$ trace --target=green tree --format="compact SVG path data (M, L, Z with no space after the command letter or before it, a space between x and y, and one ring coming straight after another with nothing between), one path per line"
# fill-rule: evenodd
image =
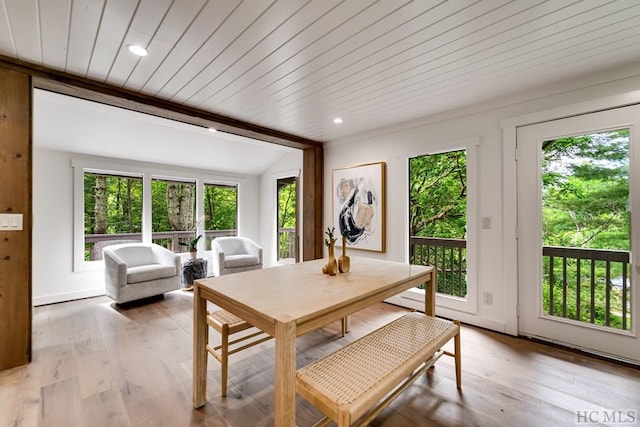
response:
M560 246L607 249L629 249L629 216L628 209L629 197L628 128L608 132L563 138L544 142L542 146L542 168L543 244L549 246Z
M94 234L103 234L107 233L107 189L106 176L95 175L94 198L94 217L95 221L94 230Z
M287 228L296 228L296 182L295 178L284 178L277 181L277 201L278 207L277 216L278 214L277 222L278 248L279 246L278 258L287 258L294 257L293 248L295 242L292 241L296 233L280 232L280 229Z
M170 230L180 231L193 230L195 222L195 186L193 183L167 182L166 190L168 217Z
M205 230L233 230L237 229L237 186L212 184L206 184L204 190Z
M432 237L450 239L465 239L466 234L467 171L465 150L460 150L412 158L409 162L409 180L410 192L409 197L410 235L418 237ZM466 249L461 248L458 256L445 256L440 247L417 244L412 249L411 262L428 263L438 266L440 272L437 276L437 288L440 293L465 297L467 293L466 266Z
M152 184L152 231L156 232L167 231L188 231L193 229L195 222L195 183L168 181L153 179Z
M454 238L464 238L466 234L466 207L467 187L466 150L462 150L438 154L421 156L410 159L409 168L410 198L409 202L410 236Z
M84 173L84 206L85 234L107 234L140 233L142 226L142 179L133 177L124 177L91 173Z
M296 223L295 213L296 199L296 188L295 181L278 187L278 228L290 228L295 227Z
M628 209L629 197L629 129L617 130L545 141L542 145L542 186L543 246L554 246L629 251L630 221ZM611 286L614 279L622 284L626 262L609 262L559 257L543 257L543 309L545 313L582 321L605 325L608 316L610 327L623 329L623 307L628 299L629 288L617 290ZM631 325L630 311L627 311L626 325ZM612 308L606 313L607 306Z
M100 234L107 234L114 235L126 233L141 233L142 227L142 182L141 178L119 176L86 172L84 176L84 229L85 235ZM95 239L91 241L85 241L85 260L90 260L98 255L91 253Z

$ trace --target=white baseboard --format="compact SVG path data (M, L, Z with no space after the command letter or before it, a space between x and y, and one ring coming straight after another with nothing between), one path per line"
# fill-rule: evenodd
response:
M32 301L33 306L38 306L62 302L74 300L105 295L105 291L104 287L100 288L97 288L79 291L34 297Z
M437 306L436 309L436 314L441 317L460 320L461 322L501 333L508 333L505 322L496 320L479 317L479 316L452 310Z

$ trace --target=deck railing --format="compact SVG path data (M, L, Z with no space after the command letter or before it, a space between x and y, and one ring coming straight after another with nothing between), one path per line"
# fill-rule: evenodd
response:
M466 240L461 239L432 238L412 236L410 239L410 261L412 264L425 265L431 265L435 267L437 280L437 292L443 294L464 298L467 294L467 281L466 276L467 268L466 245Z
M543 313L549 315L625 330L629 330L631 325L631 289L629 255L629 251L622 251L545 246L542 251L543 259ZM437 292L458 297L465 297L467 289L466 270L466 241L461 239L428 238L412 236L410 240L410 255L412 264L433 265L437 272Z
M295 228L278 228L278 259L296 259L297 257L296 232Z
M111 244L138 242L142 241L142 233L122 233L120 234L93 234L85 235L85 249L86 259L91 261L102 259L102 248ZM180 242L187 243L192 239L194 235L193 231L169 231L165 232L156 232L152 233L152 242L160 245L175 252L188 252L188 247L180 245ZM232 229L228 230L215 230L205 231L204 235L206 251L211 249L211 241L217 237L226 236L233 236L237 235L237 230Z
M138 242L142 241L142 233L122 233L120 234L93 234L85 235L85 251L87 260L97 260L102 259L102 247L112 244ZM152 242L160 245L175 252L188 252L188 247L180 245L180 241L187 244L194 235L192 231L168 231L166 232L156 232L152 233ZM297 259L296 231L295 228L280 228L278 232L278 237L279 259ZM205 231L204 236L206 250L211 250L211 243L214 238L225 236L233 236L237 235L237 229L231 229L227 230L221 230Z
M543 313L550 315L628 331L631 325L631 289L629 255L628 251L558 247L543 247Z

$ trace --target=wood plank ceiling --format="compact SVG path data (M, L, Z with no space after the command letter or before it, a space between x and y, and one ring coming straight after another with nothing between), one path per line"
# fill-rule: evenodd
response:
M640 60L640 2L636 0L479 0L376 0L278 0L0 0L0 54L230 117L315 140L326 141L474 103L538 85ZM147 47L149 55L142 58L132 55L126 48L130 43ZM341 126L333 123L335 116L345 119Z

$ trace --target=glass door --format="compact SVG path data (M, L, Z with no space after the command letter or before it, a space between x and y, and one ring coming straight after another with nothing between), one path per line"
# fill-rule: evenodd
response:
M637 283L637 260L631 258L632 248L638 248L638 226L632 227L639 211L637 166L638 158L634 132L635 123L640 117L640 106L617 109L518 128L517 136L518 224L518 305L520 334L633 361L640 361L640 344L637 338L637 293L631 293L632 283Z
M277 261L281 264L289 264L299 262L298 245L297 219L298 215L297 204L297 177L290 177L277 179L277 225L276 229L277 235Z

